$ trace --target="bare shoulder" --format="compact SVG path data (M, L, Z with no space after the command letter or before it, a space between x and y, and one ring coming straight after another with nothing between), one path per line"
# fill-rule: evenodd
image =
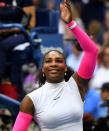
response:
M23 112L33 115L34 113L34 106L32 101L27 95L22 101L20 107L20 111Z
M76 73L74 73L72 77L73 77L77 84L82 98L84 98L84 97L86 93L88 88L88 84L90 79L85 79L81 77Z

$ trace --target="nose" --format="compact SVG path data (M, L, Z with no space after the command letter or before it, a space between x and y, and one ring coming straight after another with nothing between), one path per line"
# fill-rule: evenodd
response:
M51 64L51 66L57 66L57 65L56 61L52 61Z

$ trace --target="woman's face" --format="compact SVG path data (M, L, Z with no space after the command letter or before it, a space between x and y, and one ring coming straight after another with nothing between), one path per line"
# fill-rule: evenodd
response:
M107 91L103 91L102 93L101 91L101 96L102 100L106 101L109 97L109 92Z
M65 72L66 72L66 69L64 57L63 55L56 51L52 51L48 53L45 57L43 65L43 73L45 74L47 82L54 83L58 83L62 81L63 81Z

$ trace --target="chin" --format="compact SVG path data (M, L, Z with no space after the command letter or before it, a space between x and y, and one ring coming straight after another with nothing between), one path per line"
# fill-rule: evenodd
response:
M52 83L57 83L62 82L64 78L60 78L60 77L56 75L57 76L51 76L49 77L50 79L48 80Z

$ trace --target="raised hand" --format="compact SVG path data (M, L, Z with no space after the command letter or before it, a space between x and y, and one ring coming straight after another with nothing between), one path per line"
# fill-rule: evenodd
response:
M71 3L69 0L64 0L64 2L60 4L60 8L61 16L62 20L66 23L68 23L72 21L72 16Z

